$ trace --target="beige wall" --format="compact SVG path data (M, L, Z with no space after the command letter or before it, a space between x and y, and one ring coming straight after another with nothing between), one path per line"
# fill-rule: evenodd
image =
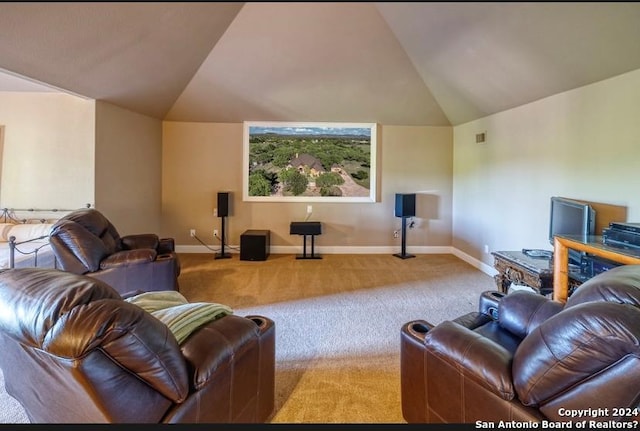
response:
M95 207L106 215L116 227L121 235L136 233L154 232L162 235L161 193L162 179L161 171L162 165L162 121L129 111L105 102L97 102L96 107L95 152Z
M0 203L3 207L18 208L54 208L73 209L94 203L94 122L95 102L74 96L60 93L34 93L0 92L0 125L4 127L4 144L0 185Z
M454 155L453 246L489 265L493 264L492 256L484 252L484 244L491 250L518 250L524 248L552 248L548 241L549 199L554 195L627 206L628 221L640 221L640 198L636 179L640 162L640 69L614 78L554 96L454 128ZM487 143L475 144L475 134L487 130Z
M375 203L313 203L313 219L323 221L324 232L316 241L321 252L386 252L397 249L401 242L391 234L401 226L393 211L395 193L417 193L418 212L415 228L408 231L408 247L417 253L452 246L491 268L494 259L484 249L552 248L547 239L549 198L554 195L627 206L629 221L640 221L640 202L634 180L640 157L640 70L626 74L456 127L382 126L378 156L380 201ZM278 203L242 202L242 124L223 124L163 122L104 103L56 93L0 93L0 124L4 130L0 194L0 205L15 207L79 207L89 202L105 212L124 234L151 230L175 238L184 251L208 251L187 234L192 227L207 244L218 246L212 236L213 229L220 229L220 218L213 216L217 191L232 191L232 215L227 219L229 244L238 246L240 234L247 229L271 229L274 248L287 252L301 248L301 238L288 234L289 221L303 220L306 215L306 202ZM475 144L475 133L487 131L487 143Z
M208 251L189 235L189 229L195 228L198 237L215 248L219 245L213 238L213 229L221 229L221 219L213 215L218 191L230 191L232 198L232 215L226 219L228 244L238 246L241 233L248 229L270 229L272 252L291 252L302 245L301 237L289 235L289 222L305 220L308 202L242 202L242 124L224 124L163 122L163 174L162 193L164 230L175 237L183 251ZM393 238L393 230L400 229L400 220L394 216L395 193L418 193L416 227L408 232L407 245L418 250L422 247L449 246L451 232L452 132L450 127L423 127L383 126L378 156L380 188L380 201L375 203L330 203L314 202L311 220L323 222L323 233L315 240L319 252L385 252L399 247L401 240Z
M122 234L144 232L161 232L162 208L161 204L162 122L103 102L97 102L62 93L32 93L0 92L0 124L4 132L0 189L0 203L3 207L48 209L53 208L75 209L90 204L106 214Z

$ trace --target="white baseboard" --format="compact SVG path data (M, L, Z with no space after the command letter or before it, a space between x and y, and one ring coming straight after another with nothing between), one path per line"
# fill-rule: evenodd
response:
M401 252L400 247L386 246L338 246L334 247L330 246L316 246L313 253L320 254L392 254ZM452 254L452 247L446 246L432 246L426 247L420 246L406 247L406 252L410 254ZM220 246L209 246L209 248L202 245L178 245L175 252L182 253L216 253L220 252ZM275 246L271 245L268 251L273 254L297 254L302 253L302 246ZM225 246L225 252L234 253L239 253L239 246L235 245ZM307 246L307 252L310 253L310 246Z
M494 268L475 258L457 249L452 247L452 254L470 264L491 277L495 276L498 272Z
M410 254L452 254L468 263L491 277L498 273L494 268L475 258L451 246L407 246L406 252ZM390 246L363 246L359 247L343 246L319 246L314 248L314 253L319 255L326 254L395 254L401 251L398 247ZM200 245L178 245L175 252L182 253L220 253L220 246L209 246L210 248ZM269 252L272 254L298 254L302 253L302 246L270 246ZM233 245L225 248L225 253L239 253L239 246ZM309 247L307 251L309 254Z

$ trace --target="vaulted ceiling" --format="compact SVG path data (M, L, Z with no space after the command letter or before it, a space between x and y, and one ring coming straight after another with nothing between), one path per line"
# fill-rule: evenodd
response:
M535 3L475 2L293 3L150 2L130 3L4 2L0 4L0 70L0 91L41 91L60 90L88 98L102 100L158 119L201 122L241 122L246 120L375 122L398 125L456 125L640 68L640 2Z

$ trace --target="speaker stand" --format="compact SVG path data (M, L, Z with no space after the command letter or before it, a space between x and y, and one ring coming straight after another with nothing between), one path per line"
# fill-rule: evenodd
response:
M222 216L221 219L221 252L215 255L215 259L231 258L231 257L230 253L225 253L224 248L225 250L225 220L226 216Z
M415 255L409 254L406 253L406 217L402 217L402 228L401 233L402 237L401 242L401 253L394 254L394 256L402 259L406 259L415 257Z

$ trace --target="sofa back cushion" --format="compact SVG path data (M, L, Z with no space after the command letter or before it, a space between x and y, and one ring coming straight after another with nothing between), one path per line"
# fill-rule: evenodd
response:
M56 356L67 362L81 362L94 351L101 351L123 369L123 374L128 372L134 374L174 402L182 402L188 394L188 378L185 360L175 338L164 324L141 308L125 302L115 290L105 283L93 278L54 269L32 268L18 268L0 272L0 331L20 343L25 350L34 349ZM101 374L102 370L89 367L77 367L77 372ZM20 367L39 367L43 364L35 361Z
M626 303L640 308L640 265L623 265L599 274L593 277L578 287L574 293L569 297L566 303L566 307L570 307L587 302L604 302Z
M588 302L567 308L547 320L530 333L520 344L514 356L512 373L514 377L514 384L520 400L527 406L536 406L570 391L577 395L583 388L582 393L594 392L591 396L619 401L621 405L625 405L619 398L622 385L612 384L614 376L631 380L640 378L640 368L635 376L629 373L625 366L628 359L634 360L636 370L640 356L640 310L631 305L608 302ZM604 381L608 390L604 393L596 387L600 381ZM610 375L606 379L597 377L605 374Z
M114 225L101 213L95 209L90 208L75 211L65 216L59 220L66 220L74 222L101 240L108 254L114 253L122 249L120 236Z
M547 319L551 316L559 312L563 307L560 303L549 301L542 295L524 290L518 290L503 297L500 301L498 307L499 325L521 339L525 337Z
M100 264L103 259L110 254L103 241L81 225L73 221L61 219L53 226L50 236L50 244L63 270L79 274L83 274L89 272L94 272L100 269Z

